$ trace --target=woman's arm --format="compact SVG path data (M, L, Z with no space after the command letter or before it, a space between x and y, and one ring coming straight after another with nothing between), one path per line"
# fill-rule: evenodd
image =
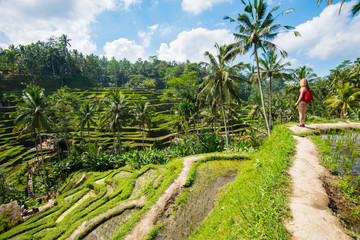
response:
M296 107L298 105L301 100L302 100L305 93L307 89L305 88L307 87L301 87L300 92L299 98L298 99L295 105Z

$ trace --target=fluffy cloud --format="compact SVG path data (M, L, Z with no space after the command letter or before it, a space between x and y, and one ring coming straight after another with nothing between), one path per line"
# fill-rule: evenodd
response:
M143 45L144 47L148 47L150 44L152 35L153 35L158 28L159 26L160 25L156 24L152 26L150 26L148 27L149 31L145 32L144 30L144 32L142 31L138 33L138 36L142 38L143 40Z
M227 29L210 30L202 28L198 28L190 31L184 31L177 35L177 39L170 43L171 44L162 43L159 50L157 51L159 59L169 61L175 60L176 61L183 61L189 60L193 62L197 62L204 61L204 53L208 51L213 54L217 54L214 45L216 41L219 45L228 44L234 41L233 35Z
M185 11L190 12L196 14L198 14L205 10L212 8L213 5L224 2L230 2L230 0L195 0L197 1L191 0L183 0L182 3L182 9Z
M338 14L340 4L331 5L325 8L321 14L311 20L297 26L295 31L299 31L302 37L294 37L293 33L289 33L281 34L274 42L290 53L293 53L299 55L304 55L313 59L326 60L340 58L354 58L360 56L360 49L358 45L360 41L360 14L355 17L350 17L350 8L354 5L354 1L348 3L344 3L340 14Z
M16 44L26 44L40 40L44 41L53 36L59 36L64 33L68 35L69 38L73 40L71 43L73 47L86 54L96 51L96 45L91 39L90 35L91 31L90 24L94 22L97 15L104 11L114 10L118 8L128 9L132 5L140 3L142 0L49 0L6 0L0 2L0 7L2 14L0 24L0 35L4 35L8 42L0 42L0 46L10 43Z
M106 43L104 47L105 55L109 60L113 57L114 57L119 60L125 58L130 61L134 62L139 58L144 58L144 47L136 44L135 42L129 40L124 38L119 38L121 39L115 40L116 41Z

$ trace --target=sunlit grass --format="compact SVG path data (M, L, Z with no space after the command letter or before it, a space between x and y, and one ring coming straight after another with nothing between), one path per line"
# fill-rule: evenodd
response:
M287 190L288 188L288 175L286 171L289 166L294 150L294 141L289 130L283 127L276 127L272 134L271 138L266 141L259 151L250 156L251 160L243 163L240 169L237 179L233 181L227 192L223 195L218 204L189 239L290 239L290 235L283 224L283 220L289 217L288 198Z

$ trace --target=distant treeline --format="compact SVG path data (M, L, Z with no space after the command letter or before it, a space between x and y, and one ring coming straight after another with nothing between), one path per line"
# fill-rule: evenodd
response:
M18 84L26 85L31 84L43 85L53 89L57 89L66 85L70 87L106 87L110 86L117 87L134 87L164 89L168 87L167 84L171 79L180 77L181 75L195 72L200 81L206 74L206 69L199 64L187 61L186 63L162 61L155 56L151 57L147 60L138 59L134 64L124 58L123 60L109 59L92 54L85 56L75 49L69 50L71 40L64 34L58 38L50 38L47 42L39 41L26 45L10 46L6 49L0 49L0 78L3 87L16 88ZM7 78L11 78L11 83L5 81Z

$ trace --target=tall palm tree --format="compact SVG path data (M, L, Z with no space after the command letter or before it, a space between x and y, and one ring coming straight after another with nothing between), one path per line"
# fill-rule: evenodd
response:
M299 83L301 79L305 78L311 83L315 80L317 79L317 75L314 72L312 68L309 68L305 65L297 68L291 73L290 78L293 81L297 83Z
M212 99L211 100L213 106L218 100L222 113L225 131L226 141L226 147L229 143L226 117L225 112L225 106L226 102L230 102L234 98L239 100L239 85L240 81L246 81L243 76L239 74L239 70L244 68L247 66L241 63L231 66L228 65L229 62L233 61L233 57L230 53L231 47L224 45L219 47L218 43L214 43L218 53L216 56L215 56L207 51L204 55L209 61L211 63L202 63L210 69L210 74L206 77L204 82L205 86L199 93L198 98L202 96L205 93L210 94Z
M44 89L42 89L37 86L33 86L33 87L25 89L22 96L23 103L18 106L17 115L15 122L19 129L21 129L20 134L27 132L32 132L35 136L37 135L39 142L41 154L42 163L43 171L43 177L46 194L48 194L45 169L43 152L42 145L41 131L44 129L50 131L51 129L50 125L51 121L48 117L46 113L48 109L48 102L46 97L44 93ZM37 147L36 138L35 140L35 144ZM38 149L36 146L36 152Z
M358 12L359 14L360 8L360 0L358 3L354 4L354 6L352 8L352 12L353 16L357 14ZM344 0L342 0L339 11L340 14L340 12L344 2L346 1ZM327 0L328 5L330 5L333 1L334 0ZM323 1L321 0L317 0L318 5L321 5L319 4Z
M290 26L284 26L274 23L278 16L293 11L293 9L288 9L282 12L275 17L272 15L278 9L280 4L277 5L267 14L267 3L262 0L254 0L253 4L249 1L247 5L244 0L241 0L245 7L244 9L245 13L238 15L237 20L227 16L223 19L228 19L232 22L236 22L238 24L236 28L239 32L234 34L236 42L231 45L233 55L244 54L247 52L251 51L255 58L256 62L258 82L260 92L263 111L268 134L270 137L270 127L266 112L264 99L261 81L258 54L258 49L263 49L265 51L269 49L279 49L283 57L287 55L285 51L281 49L271 41L278 35L279 31L283 26L287 30L294 28ZM301 35L295 31L295 36Z
M282 79L284 75L287 75L286 71L290 70L285 68L292 65L288 62L283 63L284 58L283 57L279 58L277 58L277 54L276 54L274 49L271 50L266 52L267 53L261 53L263 58L259 59L260 69L264 79L269 79L269 125L271 130L272 124L272 80L275 79Z
M90 143L90 132L89 134L90 129L90 125L96 125L96 123L94 119L95 118L97 109L95 105L91 105L90 102L91 101L84 101L79 110L77 119L78 119L81 132L81 138L83 135L83 130L85 126L87 126L88 134L88 140Z
M117 148L120 154L121 152L121 143L120 132L125 124L126 120L129 116L128 103L124 95L119 91L114 90L106 94L108 104L106 105L104 113L100 119L102 127L105 127L113 132L114 138L114 143L116 142L115 139L117 136L118 143Z
M326 107L331 109L331 112L336 111L338 113L337 117L340 117L349 116L349 110L351 110L355 112L355 110L360 108L360 90L359 88L355 88L348 82L344 84L343 88L338 89L337 94L333 95L328 99L323 102L329 106Z
M142 140L143 148L145 151L144 140L144 129L147 125L148 129L149 129L151 125L151 118L153 111L151 107L150 106L150 102L148 101L145 102L144 100L140 99L139 101L135 102L134 109L132 109L132 113L135 115L135 119L137 122L140 129L142 136Z
M64 56L65 62L67 62L68 73L71 74L70 59L68 57L68 45L69 47L71 46L70 41L71 41L66 34L62 34L59 39L59 44L62 49ZM62 86L63 88L64 83L62 78ZM62 67L61 65L60 67ZM65 77L61 77L63 78Z

